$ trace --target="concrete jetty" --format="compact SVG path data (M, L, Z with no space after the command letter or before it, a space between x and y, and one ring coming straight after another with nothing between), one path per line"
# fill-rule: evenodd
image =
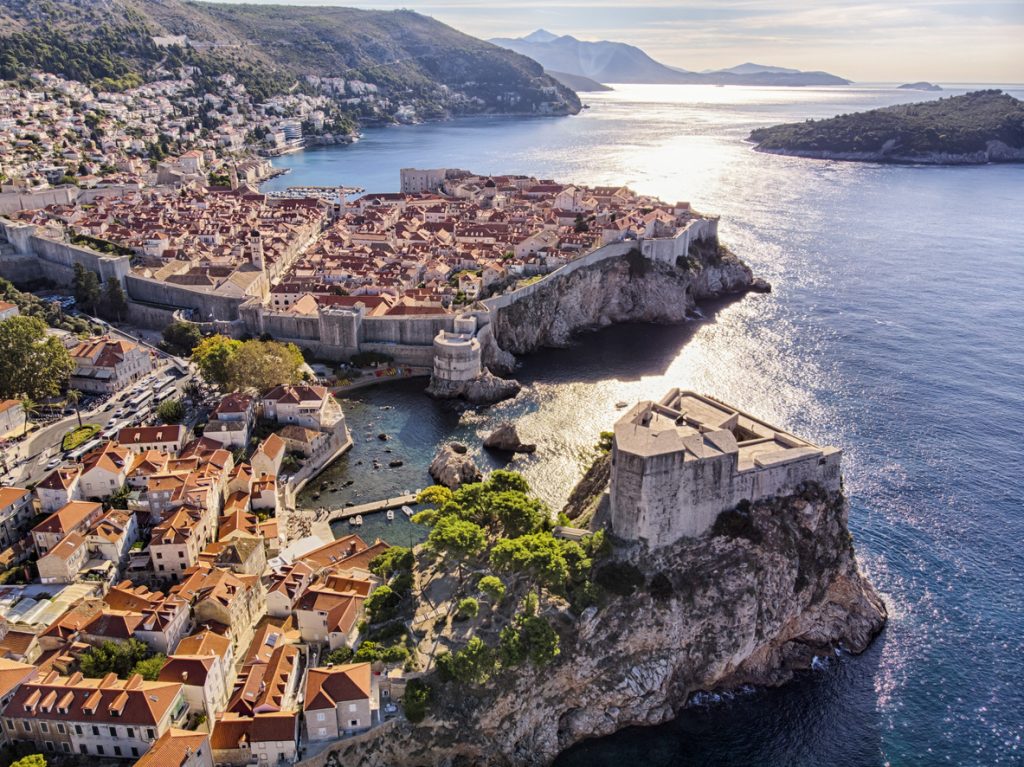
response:
M408 494L373 502L334 510L329 513L326 520L330 522L341 519L348 519L357 516L399 508L405 505L416 504L417 494Z

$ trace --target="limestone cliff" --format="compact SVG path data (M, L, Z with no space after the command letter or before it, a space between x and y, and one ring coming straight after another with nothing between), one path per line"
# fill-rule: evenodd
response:
M497 311L492 323L494 338L499 348L517 355L545 347L567 346L574 333L620 322L677 322L685 320L700 300L767 287L766 283L755 279L750 268L727 249L708 246L709 252L701 252L694 246L689 257L675 266L646 259L636 252L577 270L544 286L529 296ZM490 356L485 354L485 361L490 364Z
M380 736L336 744L335 759L344 765L544 765L573 743L630 726L661 723L672 718L696 690L726 689L749 683L774 685L786 682L796 669L807 668L815 655L829 655L838 647L860 653L883 627L887 611L876 592L858 570L847 525L846 498L811 485L795 496L767 501L723 514L711 533L650 552L639 543L618 548L614 559L598 568L598 582L609 588L607 600L577 617L567 611L550 614L560 632L562 653L552 665L538 671L526 665L503 673L481 688L437 684L428 718L418 726L400 721Z

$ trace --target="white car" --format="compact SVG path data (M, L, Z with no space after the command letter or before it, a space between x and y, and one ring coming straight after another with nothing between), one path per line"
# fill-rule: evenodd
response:
M47 462L46 466L46 470L52 470L58 467L63 462L61 457L57 456L52 458Z

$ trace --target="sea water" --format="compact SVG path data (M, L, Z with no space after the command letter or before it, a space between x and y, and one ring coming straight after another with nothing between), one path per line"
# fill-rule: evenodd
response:
M529 355L516 375L527 387L517 399L481 412L462 412L424 397L422 380L371 388L342 401L357 444L327 475L355 484L309 503L332 505L373 500L430 483L425 469L440 441L463 440L487 467L500 465L480 451L480 441L499 420L515 419L524 441L538 443L537 454L512 462L552 506L559 507L588 461L599 434L617 418L616 402L658 397L676 385L711 394L818 442L842 446L852 529L860 563L890 606L890 625L864 655L825 658L787 687L724 697L706 696L671 723L587 742L560 757L562 767L593 765L992 765L1024 762L1024 376L1024 165L972 167L890 166L807 160L755 153L744 140L754 127L948 95L907 92L884 86L817 89L620 86L610 93L582 94L590 109L570 118L482 118L369 130L354 146L305 151L276 161L293 171L267 185L342 184L395 192L400 168L451 166L492 173L521 173L591 184L623 184L721 216L720 237L774 285L774 292L703 307L704 320L673 326L624 325L581 336L574 347ZM381 518L365 531L405 544L423 534L400 518L390 525Z

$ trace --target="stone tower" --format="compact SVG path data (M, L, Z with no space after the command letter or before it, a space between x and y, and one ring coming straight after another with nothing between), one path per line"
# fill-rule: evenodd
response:
M264 253L261 234L258 230L252 230L249 235L248 241L251 263L261 271L265 271L265 264Z

